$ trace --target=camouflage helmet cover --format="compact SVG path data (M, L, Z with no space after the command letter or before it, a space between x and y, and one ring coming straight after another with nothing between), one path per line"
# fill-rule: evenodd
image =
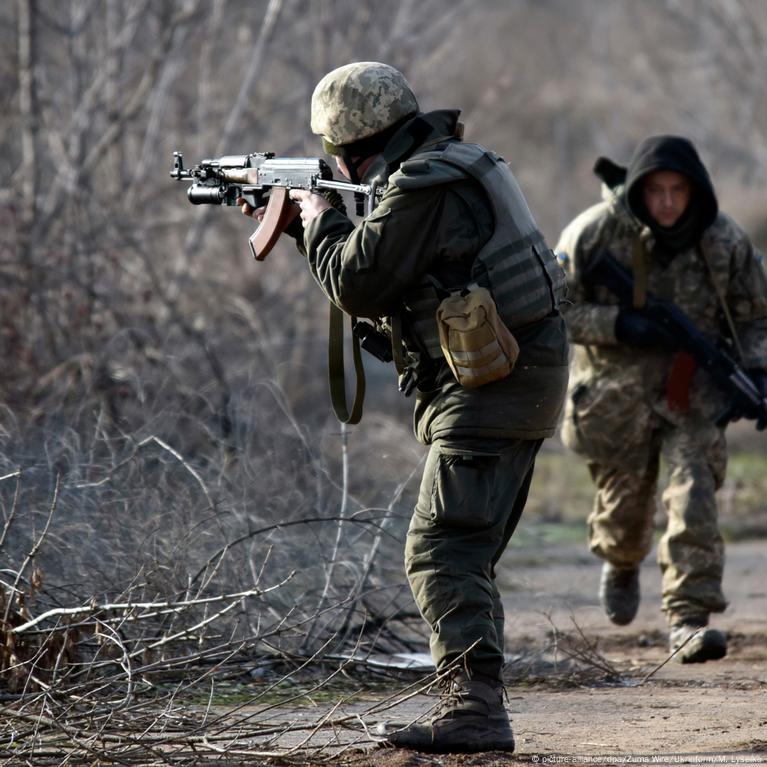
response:
M316 86L311 100L311 128L314 133L323 137L326 149L353 143L381 132L403 118L418 111L418 103L409 84L402 73L390 66L379 62L355 62L338 68L325 75Z

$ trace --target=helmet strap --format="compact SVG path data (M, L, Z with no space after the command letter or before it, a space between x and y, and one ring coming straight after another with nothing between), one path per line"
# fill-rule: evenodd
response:
M346 167L350 182L354 184L360 184L361 182L358 171L359 167L367 158L363 157L359 158L355 161L352 157L347 146L340 146L340 155L343 160ZM356 215L362 218L365 214L365 196L359 192L354 193Z
M360 180L358 172L359 167L366 158L358 158L356 162L352 157L347 145L339 147L341 152L341 156L344 161L349 177L350 182L354 184L359 184Z
M408 155L425 140L432 130L431 125L416 114L415 118L412 114L403 118L393 125L375 136L350 144L338 146L339 153L346 166L350 181L355 184L360 184L359 168L371 155L382 154L387 167L387 175L393 171L402 159ZM364 195L355 194L357 216L364 216ZM352 152L358 156L356 162L352 157ZM405 131L400 129L407 123Z

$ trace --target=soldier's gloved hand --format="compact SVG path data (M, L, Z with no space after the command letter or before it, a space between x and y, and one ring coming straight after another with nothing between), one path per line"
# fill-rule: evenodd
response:
M287 226L284 231L284 233L295 239L299 246L303 246L304 228L300 215L297 215Z
M748 371L751 378L761 395L763 401L767 401L767 371L760 369L753 369ZM763 431L767 426L767 412L757 416L756 430ZM767 407L765 407L765 411L767 411Z
M738 405L732 403L725 412L727 416L726 422L736 422L743 418L756 420L756 430L763 431L767 426L767 409L763 411L756 411L753 407L745 406L742 402ZM745 371L761 395L762 400L767 399L767 371L760 369L750 369Z
M337 190L331 189L324 189L319 192L320 196L325 198L331 205L344 215L347 215L347 210L342 196ZM304 229L303 223L300 216L296 216L285 229L285 233L294 238L300 246L303 245Z
M333 207L344 215L347 215L347 207L341 194L336 189L322 189L320 193Z
M673 351L678 350L678 345L672 334L663 326L649 317L644 311L626 307L620 309L616 319L614 331L617 340L621 343L640 348L652 348Z
M405 397L409 397L415 389L418 382L417 377L413 368L408 367L398 378L398 386L399 390Z

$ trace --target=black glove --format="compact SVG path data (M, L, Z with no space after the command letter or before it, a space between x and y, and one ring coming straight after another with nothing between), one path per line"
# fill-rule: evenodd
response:
M759 411L752 407L742 405L738 406L733 403L725 410L723 418L718 419L718 425L723 425L729 422L734 422L744 418L756 420L756 430L763 431L767 426L767 412ZM767 371L760 369L753 369L745 371L760 394L763 401L767 396Z
M408 367L398 378L398 386L399 390L405 397L409 397L415 389L418 383L418 379L414 368Z
M324 198L336 209L344 215L347 215L347 210L346 205L342 196L336 189L323 189L318 193Z
M344 215L347 215L347 209L343 198L337 190L333 189L322 189L317 193L323 197L336 209ZM299 246L303 246L304 228L300 216L296 216L285 229L284 233L294 238Z
M763 401L767 399L767 371L760 369L754 369L747 371L757 389L759 390ZM767 413L765 413L757 416L756 430L763 431L767 426Z
M614 331L617 340L621 343L640 348L648 348L663 349L669 351L677 351L678 345L672 334L662 325L649 317L644 311L631 308L621 308L616 319Z
M751 369L747 371L753 382L764 398L767 397L767 370L761 369Z
M302 221L300 215L296 215L294 219L288 224L284 231L284 233L295 239L300 248L303 246L303 242L304 230Z

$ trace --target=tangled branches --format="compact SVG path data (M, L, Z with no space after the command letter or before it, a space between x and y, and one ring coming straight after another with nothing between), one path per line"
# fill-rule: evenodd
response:
M302 721L297 702L320 695L339 678L349 680L371 652L412 648L415 638L403 610L397 557L390 572L388 552L401 546L400 498L410 478L403 480L385 507L364 506L345 483L339 487L293 420L293 434L271 435L271 451L249 436L234 453L224 447L202 460L186 457L164 436L153 434L119 444L98 432L90 444L48 440L59 458L0 476L0 508L4 519L0 543L0 760L43 765L82 760L132 764L256 758L295 758L336 743L367 739L356 702L351 713L340 713L349 691L310 726ZM63 453L68 471L51 476ZM302 462L285 460L297 446Z

